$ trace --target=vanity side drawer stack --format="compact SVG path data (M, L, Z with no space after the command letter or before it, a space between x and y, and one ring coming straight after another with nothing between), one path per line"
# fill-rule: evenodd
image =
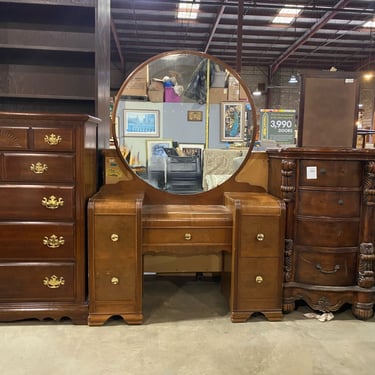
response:
M122 316L129 324L139 324L143 321L141 296L142 292L142 270L141 231L141 212L142 198L137 196L130 198L123 197L118 200L105 201L95 196L90 199L88 209L89 231L90 235L89 240L89 325L101 325L109 318L114 315Z
M347 286L356 284L358 245L360 229L362 165L359 161L306 160L302 159L299 164L300 183L298 188L296 206L295 243L296 257L295 280L300 283L333 286Z
M282 201L266 193L226 193L226 204L232 207L234 215L234 223L232 265L232 288L231 299L232 321L237 322L244 321L255 312L261 312L270 320L280 320L282 316L282 292L284 235L285 219L285 208Z
M88 314L85 277L86 241L85 237L86 205L89 196L93 194L97 188L96 167L96 137L98 120L85 115L60 115L0 113L0 311L0 321L8 321L31 318L43 319L68 317L77 323L86 323ZM92 171L86 174L84 168Z

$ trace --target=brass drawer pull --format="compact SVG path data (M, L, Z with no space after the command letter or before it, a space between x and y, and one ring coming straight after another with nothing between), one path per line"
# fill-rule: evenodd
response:
M46 134L43 141L49 145L54 146L59 144L62 140L61 136L57 135L53 134L47 135Z
M65 282L64 277L57 277L56 275L52 275L51 277L46 276L43 280L43 284L49 288L52 289L56 289L65 284Z
M192 235L189 233L185 233L184 238L184 239L188 241L192 239Z
M51 237L45 236L43 240L43 245L44 245L50 248L58 248L63 245L64 245L65 241L64 237L62 236L58 237L54 234L50 236Z
M259 241L263 241L265 237L266 236L262 233L258 233L256 237L257 240Z
M31 164L30 169L30 170L36 174L42 174L48 170L48 166L45 164L40 163L42 162L37 162L36 164Z
M261 284L263 281L263 277L259 275L257 276L256 276L255 280L257 284Z
M114 233L112 234L111 235L111 239L113 242L117 242L119 239L119 235Z
M343 204L344 206L344 200L340 199L338 201L338 205L342 206Z
M115 285L119 284L119 278L117 277L113 277L111 278L111 282L114 286Z
M325 168L321 168L320 170L320 174L325 175L326 173L326 169Z
M332 274L338 272L340 269L341 268L340 265L336 264L332 270L324 270L322 266L320 264L316 264L315 267L318 270L322 273L325 274Z
M43 206L49 209L56 209L62 206L63 206L64 202L62 198L58 198L53 195L48 198L44 197L43 196L42 202L42 206Z

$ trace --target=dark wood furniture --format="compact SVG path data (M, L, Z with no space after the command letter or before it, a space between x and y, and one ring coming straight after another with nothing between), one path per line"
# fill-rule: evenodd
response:
M87 323L86 246L86 201L97 189L97 151L96 144L98 119L85 115L67 115L7 113L1 112L0 118L0 321L11 321L29 318L43 319L48 318L58 319L66 317L71 318L74 323Z
M280 151L269 151L269 192L283 199L287 206L284 281L283 309L288 312L294 309L296 300L304 300L311 308L324 312L337 310L345 303L351 304L353 313L359 319L369 319L373 314L373 307L375 296L374 272L375 260L374 250L375 232L375 151L370 149L333 149L291 148Z
M244 184L224 184L229 192L225 192L223 186L205 194L187 197L169 194L161 199L162 193L152 188L139 179L103 186L89 202L89 288L90 294L89 325L101 325L110 317L114 315L122 316L129 324L141 324L143 319L142 304L143 256L148 254L184 256L189 255L224 254L225 264L222 277L223 292L229 299L232 322L244 322L255 312L261 312L270 320L279 320L283 317L281 308L283 229L285 211L282 202L266 193L262 189Z
M110 131L109 116L110 102L110 57L108 52L110 48L110 0L83 0L33 1L12 0L0 2L0 51L1 59L0 82L0 111L29 113L34 112L74 113L87 114L99 117L103 122L100 128L99 141L100 148L107 147Z

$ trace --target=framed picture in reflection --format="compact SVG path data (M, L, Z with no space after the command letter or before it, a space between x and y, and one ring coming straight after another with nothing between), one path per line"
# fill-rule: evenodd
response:
M244 130L244 104L240 102L221 102L221 141L233 141L235 142L243 140Z
M124 133L125 137L159 137L159 110L124 110L124 123L125 131Z

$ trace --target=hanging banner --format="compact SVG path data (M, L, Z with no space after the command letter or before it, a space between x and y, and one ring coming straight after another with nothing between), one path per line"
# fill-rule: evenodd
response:
M280 109L260 109L260 140L272 140L279 144L295 144L296 134L296 110Z

